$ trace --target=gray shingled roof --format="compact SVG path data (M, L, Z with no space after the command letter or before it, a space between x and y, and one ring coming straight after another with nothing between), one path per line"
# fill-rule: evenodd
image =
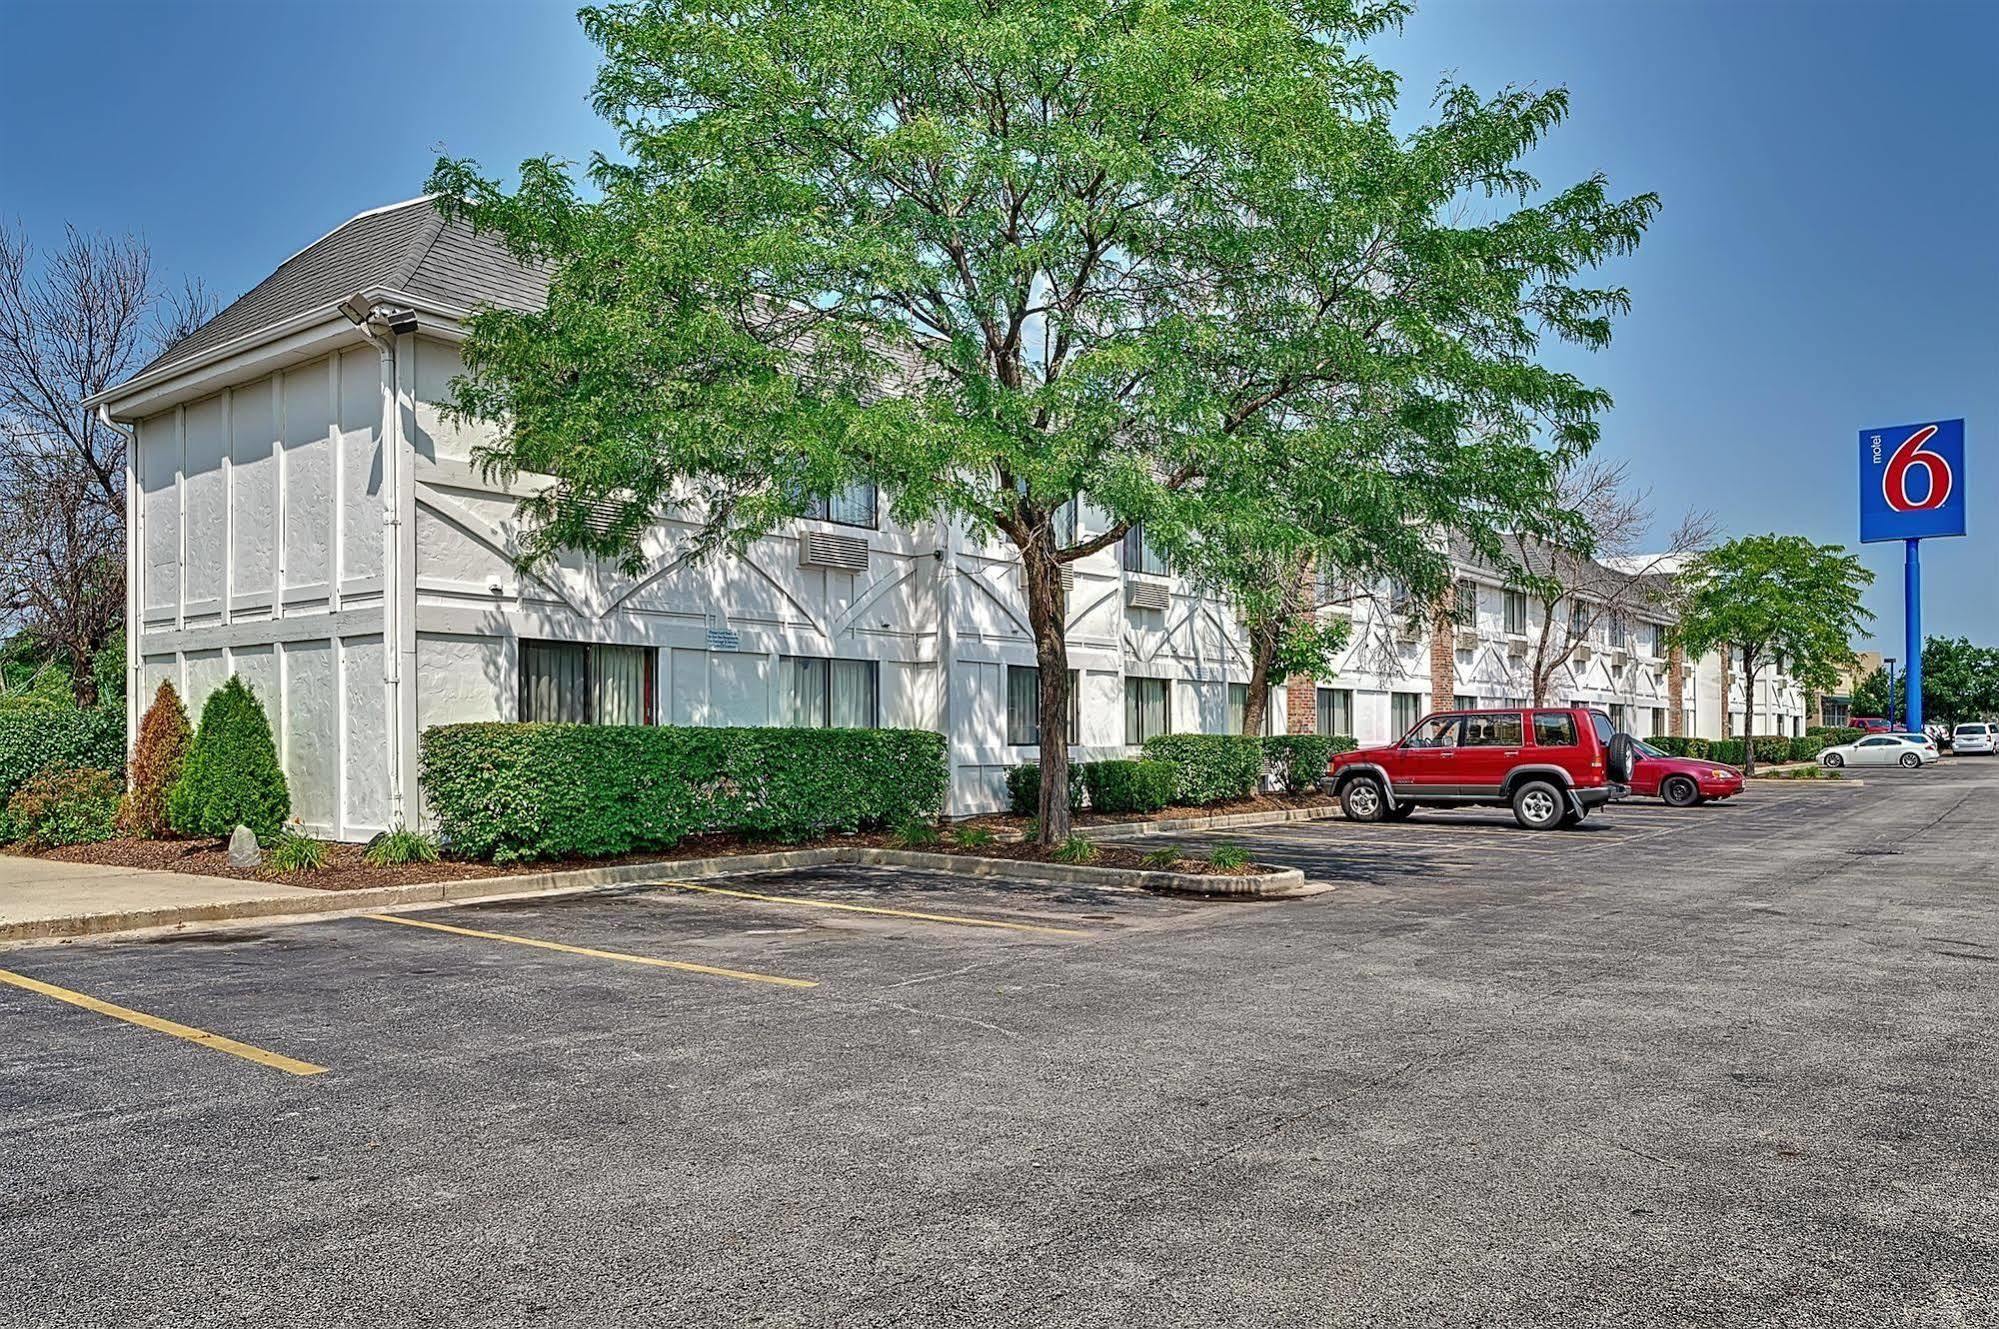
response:
M329 310L354 292L378 287L399 290L446 305L490 305L536 308L545 300L546 276L518 265L496 238L475 233L463 223L447 223L427 198L421 198L358 215L286 261L276 271L191 334L171 346L140 372L145 375L190 361L215 348L319 308Z

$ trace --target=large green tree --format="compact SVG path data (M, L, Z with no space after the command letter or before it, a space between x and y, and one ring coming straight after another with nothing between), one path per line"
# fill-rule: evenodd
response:
M1923 709L1925 720L1950 724L1999 716L1999 648L1981 647L1964 638L1930 637L1926 638L1922 649ZM1905 714L1905 672L1896 673L1891 690L1885 671L1876 670L1860 682L1851 701L1854 714L1888 716Z
M1798 535L1740 536L1696 558L1682 574L1683 607L1676 635L1690 656L1717 649L1735 656L1745 696L1744 737L1754 737L1756 680L1782 658L1791 676L1810 691L1822 691L1836 684L1839 667L1852 661L1850 643L1873 617L1860 598L1874 576L1842 545L1820 545ZM1754 773L1754 743L1745 746L1745 769Z
M559 162L528 161L512 193L465 161L440 160L430 182L442 205L552 269L547 308L476 316L454 401L464 414L504 422L485 459L495 470L555 477L529 504L528 558L572 546L642 564L641 540L666 505L701 517L695 552L744 543L798 514L812 497L864 477L881 485L898 520L949 519L1016 547L1040 671L1041 836L1053 841L1069 829L1065 565L1115 544L1134 525L1184 548L1246 491L1215 476L1257 474L1309 496L1337 479L1362 502L1507 510L1534 524L1551 454L1588 448L1607 395L1537 359L1544 335L1600 348L1627 296L1583 275L1638 242L1658 203L1614 196L1601 176L1545 191L1519 162L1568 112L1565 91L1439 89L1430 125L1402 135L1390 125L1398 83L1359 49L1401 21L1406 5L1368 0L638 0L583 10L585 31L605 52L594 103L619 132L625 156L590 164L591 200Z

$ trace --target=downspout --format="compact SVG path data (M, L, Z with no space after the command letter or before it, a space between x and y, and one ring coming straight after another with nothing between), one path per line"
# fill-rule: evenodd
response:
M384 457L383 478L384 573L383 618L384 668L390 827L409 825L405 801L402 741L401 594L402 590L400 497L402 442L397 337L393 331L378 332L373 325L383 320L371 310L370 318L354 320L362 337L377 348L380 357L381 433Z
M95 412L106 429L125 438L125 568L126 584L124 614L126 638L124 673L126 694L126 752L128 760L135 745L138 719L147 700L141 695L142 683L140 671L138 595L140 566L139 547L141 536L139 529L140 509L136 476L137 429L127 431L119 428L108 414L108 405L100 404Z

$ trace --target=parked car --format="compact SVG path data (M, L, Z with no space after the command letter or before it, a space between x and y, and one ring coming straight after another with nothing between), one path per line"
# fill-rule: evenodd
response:
M1892 722L1882 717L1856 717L1849 718L1848 727L1862 730L1867 733L1880 733L1891 732L1894 728Z
M1355 821L1401 820L1422 806L1510 806L1520 826L1536 830L1579 825L1593 809L1627 793L1634 755L1632 738L1616 733L1605 712L1582 707L1446 711L1425 717L1398 742L1336 755L1329 771L1330 788L1339 796L1346 816Z
M1977 722L1956 725L1951 734L1952 751L1956 755L1990 755L1999 750L1999 725Z
M1869 734L1851 743L1828 748L1821 752L1820 760L1823 765L1834 768L1896 765L1912 769L1939 760L1940 755L1932 740L1925 735L1898 733Z
M1642 741L1634 741L1634 761L1630 783L1634 795L1660 798L1672 807L1690 807L1706 801L1726 798L1742 793L1745 779L1740 769L1718 762L1668 755Z

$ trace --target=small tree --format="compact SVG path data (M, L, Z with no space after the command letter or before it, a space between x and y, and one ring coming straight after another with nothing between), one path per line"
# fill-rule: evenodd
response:
M1950 724L1999 716L1999 649L1977 646L1965 638L1932 637L1926 638L1922 649L1923 711L1927 720ZM1896 672L1891 688L1885 670L1875 670L1857 685L1851 702L1854 715L1906 716L1905 670Z
M142 838L160 838L171 831L167 808L171 791L183 772L193 732L183 704L172 684L162 680L152 703L141 720L129 768L129 788L121 819L125 831Z
M1690 655L1717 648L1738 654L1745 697L1745 769L1753 775L1755 760L1754 688L1758 675L1780 657L1788 662L1792 676L1809 689L1824 690L1836 684L1838 667L1853 659L1849 643L1873 617L1860 600L1873 575L1841 545L1818 545L1804 537L1771 535L1736 538L1690 563L1683 578L1685 603L1675 635Z
M247 826L262 840L269 840L279 832L290 813L288 787L278 759L266 712L250 688L235 674L204 703L200 722L180 776L168 797L168 816L174 831L187 836L227 836L239 825Z

